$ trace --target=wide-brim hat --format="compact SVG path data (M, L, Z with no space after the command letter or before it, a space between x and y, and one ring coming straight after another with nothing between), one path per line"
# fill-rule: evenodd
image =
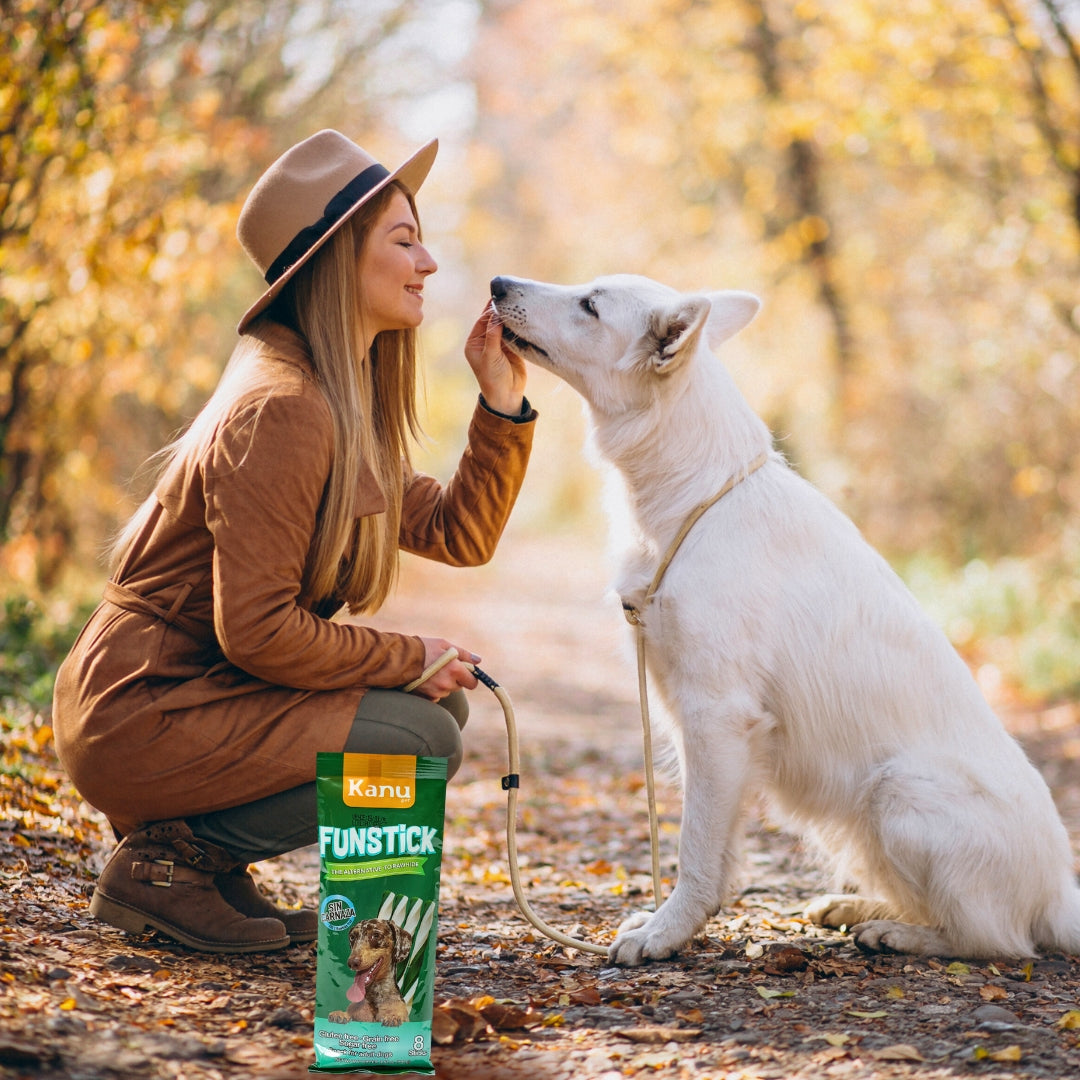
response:
M269 289L246 311L238 326L239 334L270 304L293 275L357 209L395 180L415 194L428 174L437 153L438 140L428 142L392 172L346 136L326 128L292 147L274 162L258 180L244 203L237 225L237 238L266 281Z

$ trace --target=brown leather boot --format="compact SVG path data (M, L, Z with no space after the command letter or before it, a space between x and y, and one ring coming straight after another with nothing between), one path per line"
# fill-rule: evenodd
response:
M278 919L283 923L293 943L310 942L318 937L318 916L316 911L310 908L290 909L278 907L262 893L245 864L238 864L233 870L215 875L215 883L220 893L229 904L243 915L253 917L269 917Z
M276 918L248 918L230 906L215 887L215 873L226 872L236 865L236 860L220 847L194 836L185 822L180 820L151 823L127 835L110 857L99 878L89 909L96 918L121 929L136 933L153 928L196 950L217 953L236 953L266 951L285 947L291 942L282 922Z

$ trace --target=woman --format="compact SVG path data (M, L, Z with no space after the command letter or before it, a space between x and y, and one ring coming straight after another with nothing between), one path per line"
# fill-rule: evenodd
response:
M392 173L337 131L322 131L287 151L258 181L241 211L237 235L270 286L239 323L240 340L215 393L187 432L167 450L157 487L120 535L105 595L58 674L54 705L55 744L79 793L106 815L122 840L101 874L90 907L96 917L130 932L152 927L195 949L218 952L265 951L316 937L316 912L279 909L259 893L246 865L315 841L314 757L319 750L445 756L451 776L461 761L466 690L477 685L469 666L454 660L408 695L401 691L451 646L445 639L385 632L329 619L344 604L354 613L378 609L392 587L400 548L454 565L475 565L490 559L513 505L528 461L535 415L524 399L525 365L503 346L499 327L486 312L476 323L464 350L482 391L457 475L444 487L410 468L409 443L415 432L415 333L423 318L423 285L437 265L422 244L413 198L436 156L432 141Z

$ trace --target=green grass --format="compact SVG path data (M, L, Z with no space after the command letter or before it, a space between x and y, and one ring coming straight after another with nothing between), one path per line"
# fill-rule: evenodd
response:
M52 753L51 704L56 673L90 611L85 605L74 611L68 606L56 609L62 614L51 614L38 602L24 595L14 594L0 599L0 759L0 777L18 778L32 783L40 778Z
M51 701L53 686L57 669L70 648L82 624L82 612L76 623L55 623L39 603L22 595L13 595L3 599L3 613L0 619L0 708L4 713L29 711L39 713L47 710Z

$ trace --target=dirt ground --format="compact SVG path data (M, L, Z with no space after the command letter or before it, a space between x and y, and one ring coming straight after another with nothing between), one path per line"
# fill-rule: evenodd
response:
M773 1079L786 1078L1074 1077L1080 1074L1080 957L1046 956L1030 962L968 963L861 955L843 935L809 926L799 912L826 885L800 842L755 812L748 821L742 890L684 955L634 970L611 968L602 957L563 948L538 935L521 917L512 898L505 857L505 730L498 702L482 687L473 693L466 763L449 789L439 935L435 1064L444 1080L616 1080L623 1077ZM22 768L0 778L0 1078L98 1080L130 1076L204 1080L245 1076L299 1078L311 1063L315 962L313 945L233 959L195 954L152 935L137 939L94 922L86 909L95 877L111 847L100 818L81 802L57 770L44 724L21 738ZM519 838L526 891L539 915L565 931L605 944L622 918L650 900L649 858L636 678L619 604L607 595L602 554L572 538L541 542L511 535L491 567L456 572L410 560L380 625L444 636L484 656L482 665L512 696L523 746ZM1003 715L1045 774L1080 855L1080 709L1071 704L1039 709L1003 702ZM310 849L259 866L260 882L283 903L317 902L318 864ZM673 785L660 783L664 889L674 882L679 798Z

